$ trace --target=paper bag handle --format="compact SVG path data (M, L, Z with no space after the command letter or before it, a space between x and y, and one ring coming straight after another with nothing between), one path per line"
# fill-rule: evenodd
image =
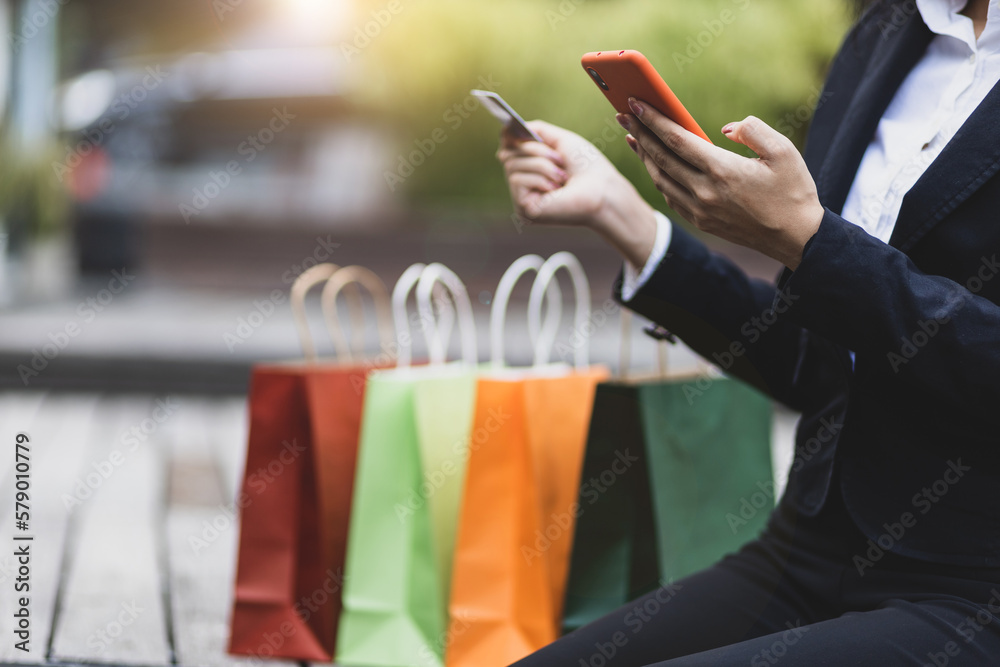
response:
M310 362L314 362L317 358L316 351L309 327L305 307L305 299L307 294L312 287L329 279L340 267L331 263L323 263L311 267L300 274L291 286L289 299L294 321L303 351L305 359ZM349 313L353 327L357 327L359 322L363 321L363 305L360 292L356 288L348 293Z
M409 366L412 361L412 338L406 303L410 292L416 285L426 265L422 263L415 263L406 269L397 281L392 292L392 313L398 348L397 366ZM445 297L445 288L440 284L436 284L433 294L437 302L442 304L441 314L434 323L431 335L437 340L444 339L449 340L454 323L455 315L449 301ZM441 346L447 346L444 341Z
M630 310L624 307L620 309L621 337L619 364L619 374L622 379L627 379L631 370L631 324L634 316ZM657 364L658 374L661 379L666 379L669 375L667 352L667 342L660 339L657 343Z
M337 356L353 362L355 351L363 353L364 345L364 322L352 321L354 337L354 349L349 345L339 321L336 303L341 290L348 285L359 285L367 290L372 298L376 317L376 326L381 347L384 351L391 343L392 315L389 293L383 281L373 271L361 266L354 265L340 268L327 280L321 295L321 304L326 324L337 351Z
M540 332L535 344L534 359L535 365L547 364L555 338L554 329L551 333L542 330L540 323L542 300L558 270L564 268L569 272L576 294L576 303L573 330L581 336L581 342L574 351L574 364L577 369L587 368L589 361L589 337L588 326L590 322L590 292L588 280L582 266L577 258L571 253L565 251L554 254L547 259L539 270L529 296L529 331L535 330Z
M427 266L421 273L416 292L418 309L427 341L430 364L444 364L446 356L446 342L434 334L438 326L431 301L432 291L436 283L442 284L451 295L457 315L463 361L466 365L475 366L478 362L478 356L475 324L471 303L465 286L455 273L442 264L434 263Z
M498 286L491 305L490 328L491 366L498 369L504 365L505 338L504 337L506 312L512 292L518 280L528 271L538 271L544 263L543 258L536 254L530 254L521 257L514 261L500 279ZM545 293L548 306L545 319L541 327L548 339L554 339L562 313L562 293L557 281L550 281ZM528 317L529 337L533 346L537 342L539 334L537 323L540 318Z

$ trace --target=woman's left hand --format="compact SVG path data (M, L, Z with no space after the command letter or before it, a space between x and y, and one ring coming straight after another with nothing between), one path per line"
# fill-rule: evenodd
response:
M816 187L803 159L791 141L754 116L728 125L722 130L730 139L747 146L758 155L757 159L746 158L716 146L691 133L644 102L629 99L633 114L618 114L619 121L631 134L625 139L643 161L656 186L670 207L699 229L734 243L757 250L794 270L800 262L805 244L818 229L825 212L819 200Z

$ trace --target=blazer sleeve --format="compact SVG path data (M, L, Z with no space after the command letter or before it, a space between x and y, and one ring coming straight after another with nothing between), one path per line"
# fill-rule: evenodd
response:
M726 257L711 251L699 240L676 224L667 254L649 279L627 303L621 301L621 279L616 283L615 297L620 303L671 331L695 351L728 374L740 378L794 409L801 410L814 399L821 400L821 396L809 397L810 388L796 382L800 354L807 343L804 328L786 315L793 302L773 284L749 277ZM828 354L828 363L835 362Z
M995 254L982 257L977 271L962 283L922 272L903 252L878 240L828 209L818 231L807 243L798 269L782 276L779 286L795 300L788 314L791 321L857 352L858 371L897 374L899 381L918 386L923 393L978 424L984 419L996 420L1000 403L1000 306L979 294L990 280L1000 280L1000 265Z

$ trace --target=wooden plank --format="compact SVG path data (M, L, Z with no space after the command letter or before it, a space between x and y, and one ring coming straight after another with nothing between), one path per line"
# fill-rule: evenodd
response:
M239 528L231 508L238 476L242 475L242 452L245 447L243 400L207 399L187 402L176 422L177 428L171 430L171 490L167 521L170 594L174 623L177 664L215 667L260 664L260 660L231 656L225 653L228 642ZM273 665L292 665L296 663L268 660Z
M219 399L207 407L208 430L212 447L223 481L223 490L227 501L232 502L240 490L244 473L249 423L247 412L247 399L242 397Z
M18 544L27 544L30 554L30 638L27 652L16 649L13 641L0 642L0 662L44 663L56 608L66 532L70 511L63 497L71 491L95 414L96 395L48 395L38 408L30 424L21 429L30 435L31 478L29 527L27 531L14 530L12 510L4 509L2 539L9 541L13 533L22 536L31 535L34 540ZM0 616L0 636L12 637L15 593L6 579L2 584L4 604ZM6 474L0 499L13 499L13 474ZM3 563L4 575L16 576L12 559ZM13 549L4 548L4 553L13 554ZM2 502L7 507L12 502Z
M238 531L227 523L231 520L214 508L176 506L171 508L167 521L169 550L171 598L175 623L175 638L178 664L211 667L261 664L260 659L235 657L226 654L236 558ZM267 660L267 665L292 666L292 662ZM223 526L222 530L205 529L214 524Z
M17 433L28 430L35 422L35 418L46 396L46 392L36 391L25 391L23 392L6 392L0 393L0 436L5 444L12 442ZM0 493L5 493L8 486L13 485L13 477L8 475L14 463L13 456L0 456ZM9 494L0 497L7 498Z
M157 404L148 399L127 398L103 402L100 421L105 425L91 442L84 471L92 471L115 455L120 462L74 515L60 609L54 632L51 658L62 661L123 662L134 665L169 665L172 659L164 585L162 542L164 511L164 453L158 446Z

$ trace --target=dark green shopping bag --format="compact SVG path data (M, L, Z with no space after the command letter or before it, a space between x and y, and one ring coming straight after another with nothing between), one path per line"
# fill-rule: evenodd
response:
M687 378L604 382L597 387L579 493L580 510L572 553L563 627L567 633L596 619L648 591L709 566L757 536L765 524L774 499L770 448L772 411L770 400L749 386L733 379L691 376ZM768 502L759 511L747 512L745 503L759 503L761 496Z

